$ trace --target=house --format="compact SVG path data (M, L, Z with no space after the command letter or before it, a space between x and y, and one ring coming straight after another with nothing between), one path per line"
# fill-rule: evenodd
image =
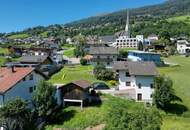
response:
M101 36L98 38L100 43L105 43L109 45L115 42L116 36L112 35L107 35L105 36Z
M155 34L150 34L147 39L150 40L151 44L152 43L159 40L159 37Z
M48 76L49 76L59 70L62 66L60 64L60 66L56 64L55 65L53 61L49 56L45 56L39 55L37 56L22 56L18 62L12 62L6 63L6 66L10 66L13 65L19 67L33 67L37 69L39 71Z
M162 65L162 62L160 56L161 58L160 54L155 53L151 52L140 51L132 50L130 51L128 51L128 59L132 60L133 61L148 61L153 62L157 65Z
M90 97L89 90L91 86L91 83L85 80L77 80L79 81L75 81L59 87L60 88L58 88L61 93L62 97L63 96L62 98L64 102L76 102L81 103L81 109L83 105L84 100L85 101L89 102L88 101L90 100Z
M177 43L177 50L179 54L185 54L190 52L190 42L189 44L187 40L178 40Z
M11 66L13 67L4 67L0 68L0 106L1 106L8 101L17 97L21 98L27 101L30 101L33 92L36 88L37 85L40 81L45 79L46 77L42 74L33 68L29 67L15 67Z
M89 54L94 57L92 58L90 63L94 66L101 64L105 65L107 68L112 67L114 61L118 61L117 60L119 53L117 49L112 47L91 47L89 53Z
M151 104L152 100L152 96L154 89L152 88L154 88L153 84L155 76L158 74L155 64L152 62L139 62L123 61L119 61L114 63L114 71L115 69L118 73L119 86L118 87L120 91L127 91L128 94L131 98L136 100L137 101L150 102Z

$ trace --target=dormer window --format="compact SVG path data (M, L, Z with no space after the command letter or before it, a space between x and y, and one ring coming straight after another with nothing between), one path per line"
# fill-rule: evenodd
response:
M33 80L33 75L32 73L29 77L29 80Z
M142 86L140 82L138 85L139 90L140 89L141 89Z
M126 72L126 77L129 77L130 76L129 72Z

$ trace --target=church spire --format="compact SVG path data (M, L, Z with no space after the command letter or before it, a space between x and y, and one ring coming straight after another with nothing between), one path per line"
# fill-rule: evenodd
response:
M129 14L129 10L127 10L127 17L126 24L125 31L127 35L127 37L130 37L130 26L129 21L130 23Z

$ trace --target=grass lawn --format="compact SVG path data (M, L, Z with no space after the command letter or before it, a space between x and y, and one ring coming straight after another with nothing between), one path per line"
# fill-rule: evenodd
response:
M175 63L179 64L179 66L173 67L167 67L161 68L159 69L161 74L164 74L168 76L173 80L174 86L173 86L175 90L177 96L178 96L184 101L180 104L179 102L179 105L173 107L174 111L178 111L179 112L181 107L187 107L188 110L185 112L177 116L177 115L169 113L164 116L164 120L162 129L165 130L190 130L190 92L189 94L190 90L190 58L188 58L181 56L175 56L164 59L168 62Z
M190 15L182 15L184 16L180 16L169 18L168 21L170 22L175 21L173 22L178 22L183 21L181 22L189 23L190 25Z
M30 37L29 36L29 35L24 33L22 34L18 34L12 35L7 38L11 39L22 39Z
M89 65L85 66L77 65L78 66L68 67L70 66L65 66L60 72L56 74L51 77L50 82L55 83L61 83L63 84L71 82L77 80L83 79L87 80L91 82L95 82L98 81L94 76L92 73L93 69L93 66Z
M8 54L8 49L6 48L1 48L0 46L0 53Z
M161 112L163 119L162 130L190 130L190 57L188 58L181 56L171 56L173 57L165 58L164 60L171 63L175 63L179 65L180 66L170 67L165 67L159 68L160 73L168 76L172 79L174 84L173 86L175 90L177 96L178 96L184 101L181 103L177 102L172 108L170 112L166 113L162 111ZM72 129L76 128L83 129L89 126L96 125L102 123L104 123L106 116L105 112L108 112L108 108L112 105L116 105L116 108L119 101L120 100L115 100L113 101L109 99L114 97L107 96L107 100L103 102L101 106L89 107L86 108L82 111L80 111L78 107L70 107L63 110L63 120L58 124L49 125L46 130L51 130L54 128L52 127L59 128L65 128ZM63 68L60 72L54 75L50 80L50 82L55 83L67 83L73 81L73 80L84 79L94 82L95 81L97 81L95 77L91 74L93 67L91 66L81 66L79 65L74 68L67 67ZM129 101L125 100L127 108L130 111L137 110L137 103L131 102L129 104ZM68 119L64 119L64 118L71 117L66 115L71 113L72 114L72 118ZM188 108L187 109L184 113L180 111L184 108Z
M75 57L74 54L74 50L75 48L73 46L72 48L68 48L70 49L64 51L64 55L68 57Z
M79 107L69 107L65 109L63 109L61 113L60 112L57 118L55 118L59 121L55 121L56 123L51 124L46 127L46 130L52 130L56 128L61 128L67 130L83 130L88 127L91 126L93 126L105 123L107 118L109 118L107 115L107 114L111 108L113 109L117 108L120 104L124 104L128 112L134 112L143 108L145 106L138 103L136 103L131 101L127 101L123 99L118 98L107 95L104 95L102 96L103 100L102 104L95 106L89 106L85 108L81 111Z

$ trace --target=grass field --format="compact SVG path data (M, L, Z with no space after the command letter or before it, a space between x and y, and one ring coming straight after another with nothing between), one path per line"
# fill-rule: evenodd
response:
M0 53L8 54L8 49L6 48L1 48L0 46Z
M64 51L64 55L71 58L71 57L75 57L74 54L74 49L76 48L71 47L73 48L69 48L69 49Z
M124 104L128 112L134 112L143 108L145 106L138 103L136 103L132 101L127 101L123 99L118 98L106 95L102 95L103 103L95 106L89 106L85 108L81 111L79 107L69 107L63 110L56 119L59 119L56 122L46 127L46 130L53 130L56 128L61 128L67 130L83 130L88 127L97 125L105 123L107 118L110 118L106 115L108 114L110 109L115 109L116 107Z
M176 102L177 104L174 105L168 113L161 111L163 118L162 130L190 130L190 58L187 58L183 56L174 56L164 59L164 60L171 63L175 63L179 65L178 66L172 67L165 67L159 68L160 75L161 74L163 74L168 76L172 79L174 84L173 86L177 96L179 96L183 101L182 103ZM74 116L70 119L65 121L62 121L62 123L58 125L51 125L46 129L48 130L52 130L54 126L60 128L76 128L80 127L81 129L86 127L90 125L95 125L99 123L104 121L104 119L106 107L109 107L110 104L113 104L117 102L109 102L109 106L106 101L99 107L89 107L84 109L84 111L79 111L79 108L74 108L70 107L65 109L64 112L71 111L75 111L75 112ZM71 81L81 79L85 79L93 82L97 81L91 72L92 72L92 66L80 66L80 65L75 68L66 67L62 69L59 73L53 76L50 80L51 82L56 83L67 83ZM130 107L137 104L133 102L134 103L128 104L126 105ZM188 109L184 112L180 111L184 108ZM90 118L94 117L93 120Z
M190 15L183 15L185 16L180 16L169 18L168 21L170 22L175 21L173 22L178 22L183 21L181 22L189 23L190 25Z
M188 58L181 56L175 56L165 59L166 61L171 63L175 63L179 64L179 66L173 67L167 67L161 68L159 69L161 74L164 74L168 76L173 80L174 86L173 86L175 90L177 96L179 96L183 101L182 103L177 106L174 106L173 109L177 111L180 111L180 108L179 110L176 108L186 107L188 110L185 112L181 114L177 115L170 113L169 113L164 116L164 120L162 128L164 130L190 130L190 89L190 75L189 77L190 71L190 58ZM182 107L179 107L180 106Z
M28 36L30 35L26 34L22 33L24 34L18 34L12 35L7 38L11 39L22 39L30 37Z
M74 67L66 66L60 71L60 72L56 74L51 77L50 82L55 83L61 83L63 84L71 82L75 80L84 79L92 82L97 81L93 74L92 75L93 68L94 67L89 65L87 66L83 66L80 65L76 66L72 66Z

